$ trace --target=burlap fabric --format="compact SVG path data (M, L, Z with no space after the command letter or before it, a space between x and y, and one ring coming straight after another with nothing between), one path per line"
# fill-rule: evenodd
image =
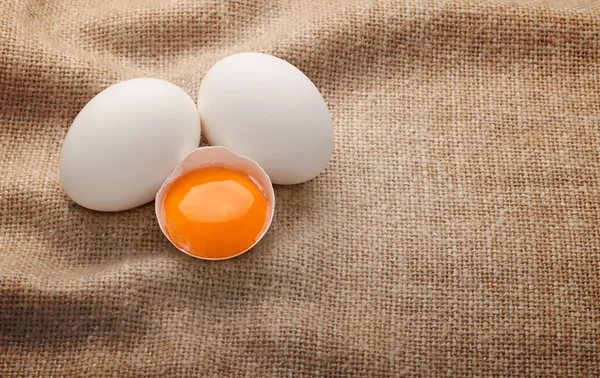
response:
M599 376L600 370L600 13L594 1L291 1L140 1L34 1L0 0L0 377L41 376L205 376L209 377L350 376ZM257 248L239 258L222 262L202 262L176 251L160 233L151 204L117 215L91 212L72 204L62 191L56 174L60 146L71 121L86 102L108 85L127 78L148 76L168 79L194 96L205 71L220 58L241 51L267 52L286 59L304 71L322 91L335 121L335 157L321 177L300 186L276 187L277 211L271 230Z

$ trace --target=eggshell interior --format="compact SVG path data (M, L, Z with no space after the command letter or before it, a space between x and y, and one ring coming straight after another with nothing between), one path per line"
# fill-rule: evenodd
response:
M274 192L270 178L258 164L249 158L236 154L227 148L218 146L216 147L203 147L195 149L182 160L162 185L156 195L155 210L157 219L162 232L173 245L181 251L193 257L208 260L222 260L232 258L240 255L246 252L252 248L264 237L270 226L274 214L275 202ZM165 216L164 202L170 184L180 176L185 173L209 166L221 166L232 169L245 174L253 180L265 196L269 205L267 216L263 229L254 244L247 249L235 255L223 258L209 258L198 256L176 246L165 230L166 217Z

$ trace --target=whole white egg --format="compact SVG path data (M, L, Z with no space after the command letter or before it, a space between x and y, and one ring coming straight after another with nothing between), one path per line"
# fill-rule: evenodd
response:
M182 159L199 145L201 129L199 116L195 103L184 90L167 81L149 78L139 78L120 82L105 89L88 102L74 120L63 142L59 165L59 175L63 188L71 199L83 207L100 211L118 211L130 209L152 201L164 181Z
M326 166L332 155L333 143L333 129L332 120L325 101L311 80L292 64L273 56L259 53L239 53L220 60L208 71L201 84L198 95L198 105L204 134L211 145L224 146L257 162L266 172L274 184L295 184L307 181L318 175Z

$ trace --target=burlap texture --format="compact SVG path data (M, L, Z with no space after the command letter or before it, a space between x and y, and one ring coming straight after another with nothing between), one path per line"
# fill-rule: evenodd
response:
M600 376L600 11L593 1L283 1L132 0L104 1L0 1L0 376L205 376L209 377L348 376ZM205 71L223 56L242 51L268 52L292 62L314 80L328 103L335 123L335 154L325 173L300 186L276 187L277 209L272 228L260 245L239 258L222 262L199 261L176 251L160 233L151 204L127 212L107 214L88 211L71 203L61 189L56 172L61 142L74 116L95 94L118 80L147 76L163 78L183 87L193 98Z

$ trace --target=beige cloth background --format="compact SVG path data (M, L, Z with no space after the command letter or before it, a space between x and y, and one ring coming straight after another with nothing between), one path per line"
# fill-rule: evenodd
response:
M250 376L595 376L600 374L600 10L593 1L310 1L222 1L212 0L101 1L0 0L0 209L0 376ZM122 79L150 76L171 80L194 96L204 73L221 57L240 51L263 51L282 57L303 70L321 90L335 119L335 152L327 171L305 185L276 188L278 205L273 226L261 245L242 257L222 262L197 261L175 250L160 233L151 204L119 214L98 214L73 205L61 190L56 173L61 142L71 122L83 105L103 88Z

